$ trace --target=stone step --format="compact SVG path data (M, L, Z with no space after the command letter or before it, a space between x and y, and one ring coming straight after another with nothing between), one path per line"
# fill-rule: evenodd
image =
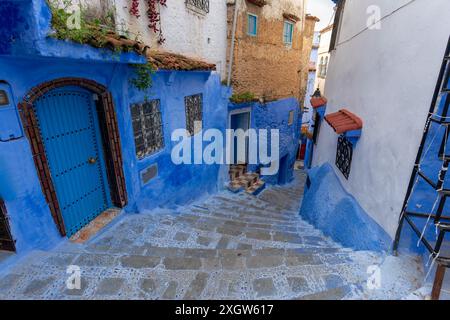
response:
M84 252L77 255L73 254L69 259L68 255L63 256L54 254L41 261L34 260L28 268L39 265L43 262L50 267L63 268L72 263L84 269L87 267L108 268L120 267L128 269L155 269L178 270L248 270L265 269L281 267L289 269L304 269L310 267L325 268L326 261L321 253L313 252L299 252L295 250L278 250L274 249L252 250L220 250L171 248L147 246L145 254L112 254L88 253ZM353 263L346 253L339 253L342 257L340 263L336 263L335 267L344 267Z
M224 220L208 217L201 218L191 215L182 215L174 218L168 222L164 220L160 223L155 223L147 231L133 239L135 245L139 245L146 241L158 245L163 243L167 246L182 247L193 247L198 248L223 246L225 240L226 246L232 247L241 246L262 247L269 246L286 247L311 245L317 247L329 246L332 242L323 237L321 233L310 226L307 228L287 226L276 226L265 224L246 224L230 220ZM115 231L117 235L121 233L119 225Z
M274 214L262 211L247 212L239 211L240 212L233 211L223 208L216 208L206 212L204 211L192 210L192 214L197 215L202 217L207 216L231 220L239 221L247 223L267 223L284 225L289 226L289 225L302 224L306 226L306 222L298 217L289 215L282 215L284 214L274 215Z
M350 295L354 295L354 291L359 289L354 285L344 285L339 287L326 290L298 297L297 300L342 300L348 296Z
M264 181L258 179L255 183L245 190L248 194L255 196L256 196L262 192L265 189L266 185Z
M279 211L281 207L270 204L266 201L260 199L261 196L257 198L245 194L229 195L220 194L212 197L204 204L213 204L217 206L223 205L228 207L233 206L243 208L248 208L259 209L263 210L266 209L270 209Z
M266 221L256 223L252 220L248 222L244 222L227 218L209 215L191 214L182 214L178 216L164 216L160 220L152 219L152 226L143 234L138 236L134 239L136 243L142 242L142 239L146 238L155 243L166 241L168 245L180 246L184 241L186 246L193 245L197 245L196 240L199 247L208 246L212 243L216 242L225 237L237 243L251 239L253 245L258 245L258 240L265 241L259 245L267 245L266 241L274 241L275 245L292 244L309 244L312 238L316 247L321 242L328 244L330 241L323 237L322 233L303 221L297 221L297 223L284 224L276 223L271 224ZM209 243L205 244L195 238L209 239ZM115 232L120 234L121 225L117 225ZM188 237L195 234L194 238Z
M374 297L361 291L367 278L367 266L380 263L383 259L379 254L372 252L355 252L332 241L300 217L298 213L303 193L304 174L296 172L297 180L281 187L268 185L257 197L244 191L236 194L225 191L187 206L168 209L160 209L122 216L120 221L84 244L65 243L49 251L36 253L27 257L8 279L0 278L0 298L10 298L67 299L79 294L79 298L162 299L343 299ZM78 265L82 269L85 288L77 293L68 293L65 285L67 265ZM240 168L231 168L229 173L241 176L244 170ZM248 181L257 182L254 177L247 173Z
M249 208L243 211L242 206L238 206L231 203L227 204L215 204L217 203L205 204L205 205L211 212L218 211L224 212L228 212L232 214L236 213L253 215L256 213L260 216L269 218L290 219L300 219L299 215L298 210L289 210L285 208L268 207L264 208L259 208L255 206L252 206L250 201L242 200L242 202L246 202L249 204Z
M195 209L191 211L191 214L198 214L204 216L215 216L227 219L235 220L238 219L250 220L253 219L265 221L268 223L283 223L287 224L294 223L292 224L305 222L301 218L295 215L284 213L274 213L269 211L255 210L244 211L236 209L231 209L220 207L216 208L212 208L206 212L206 210L200 211Z
M256 211L264 214L265 213L275 216L285 216L291 218L300 218L298 212L300 211L296 209L290 210L277 207L269 206L259 206L252 203L252 199L247 199L243 198L236 201L236 199L230 199L229 201L221 203L215 202L206 202L201 205L205 210L213 211L217 208L218 209L225 209L231 212L237 211L244 212L251 212ZM247 204L247 208L243 209L243 204ZM247 195L251 198L253 196Z
M223 246L223 241L226 241L226 247L235 247L240 244L245 245L250 245L254 248L259 247L275 247L279 248L300 247L319 247L324 248L338 246L329 240L317 235L310 235L300 236L296 233L289 233L276 231L252 230L236 230L226 227L220 227L215 231L204 231L199 227L194 229L190 226L186 226L176 230L171 230L171 233L168 232L161 236L149 235L145 237L147 243L151 243L157 245L163 243L167 246L180 247L186 248L187 247L218 247ZM179 234L185 234L188 236L184 239L177 239ZM208 245L201 244L201 239L208 239ZM162 231L158 229L154 232Z
M228 216L209 214L185 214L176 221L181 222L191 222L194 224L199 224L199 223L208 225L212 228L203 229L213 231L215 227L221 226L240 227L244 228L246 227L250 228L268 230L304 233L310 231L315 234L321 234L319 231L303 221L292 221L288 222L268 221L266 219L256 222L254 220L248 221L244 221Z
M194 221L191 216L181 217L178 219L177 223L183 223L183 225L178 225L185 227L190 227L194 229L211 232L226 233L228 229L236 228L236 232L241 231L282 232L295 233L300 236L305 235L324 235L319 231L301 222L295 223L278 223L252 219L251 220L231 219L219 216L203 215L205 216L200 216ZM231 234L235 234L231 229Z
M230 181L227 188L233 193L237 193L244 190L249 194L255 196L259 194L265 187L265 182L259 179L259 174L251 172L244 173L244 169L242 167L238 168L234 168L230 169Z

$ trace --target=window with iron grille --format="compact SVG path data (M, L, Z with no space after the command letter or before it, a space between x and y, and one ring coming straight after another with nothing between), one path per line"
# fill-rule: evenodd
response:
M341 135L338 139L336 158L336 164L337 168L341 171L345 178L348 179L349 177L351 166L353 150L353 144L343 135Z
M141 159L156 152L164 147L162 120L160 109L160 99L155 99L139 104L134 104L131 106L132 120L135 143L137 157Z
M202 94L197 94L185 97L186 124L186 128L191 136L199 132L202 128L195 128L195 121L202 121Z
M209 13L209 0L186 0L185 3L186 3L186 7L195 11L199 11L201 13L205 14Z

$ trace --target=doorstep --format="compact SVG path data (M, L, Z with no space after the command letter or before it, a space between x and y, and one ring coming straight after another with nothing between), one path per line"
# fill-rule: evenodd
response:
M70 241L74 243L83 243L87 241L93 237L119 215L122 209L115 208L111 208L103 212L87 225L80 230L71 237L70 236Z

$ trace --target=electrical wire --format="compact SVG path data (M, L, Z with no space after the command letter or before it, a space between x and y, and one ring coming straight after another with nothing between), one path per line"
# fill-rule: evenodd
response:
M384 16L370 26L368 26L359 32L347 39L337 44L336 47L337 47L348 42L349 42L369 29L371 26L375 25L380 22L391 16L400 10L408 6L417 1L418 0L412 0L410 1L396 9L390 13Z

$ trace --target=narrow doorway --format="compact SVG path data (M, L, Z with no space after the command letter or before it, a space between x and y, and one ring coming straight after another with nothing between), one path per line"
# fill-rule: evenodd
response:
M34 109L38 122L52 179L54 183L57 197L61 210L67 235L70 237L103 212L112 206L106 173L103 146L93 93L80 87L70 86L51 90L37 99L34 105Z
M236 137L234 138L233 149L234 147L233 158L233 164L240 165L248 165L249 140L248 136L246 136L244 141L240 140ZM241 129L245 132L249 131L250 125L250 112L248 111L232 114L230 116L230 129L235 130ZM238 150L244 150L245 154L239 157ZM241 144L244 143L244 145Z

